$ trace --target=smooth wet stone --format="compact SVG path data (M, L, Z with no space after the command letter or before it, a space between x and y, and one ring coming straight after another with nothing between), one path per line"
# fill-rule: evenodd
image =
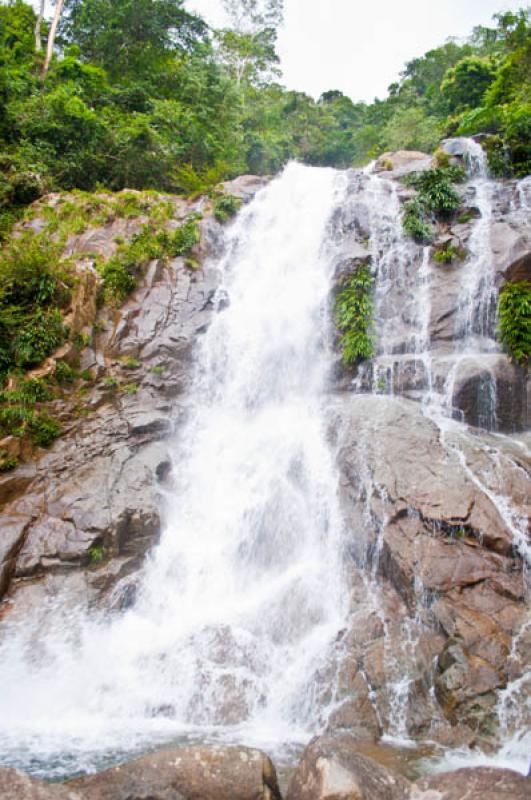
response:
M357 741L354 737L345 734L341 735L318 737L313 739L304 751L299 764L290 781L287 794L287 800L408 800L410 783L400 775L389 770L358 752Z
M70 781L67 785L80 793L85 800L281 800L275 769L270 759L260 751L244 747L196 747L179 748L158 752L94 775Z

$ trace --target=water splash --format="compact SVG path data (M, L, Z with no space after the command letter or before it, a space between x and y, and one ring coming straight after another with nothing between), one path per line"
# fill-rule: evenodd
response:
M2 760L27 766L40 758L49 763L75 754L76 763L94 764L97 754L122 751L201 730L203 739L210 734L232 735L251 741L269 736L277 742L306 736L318 726L318 711L308 700L308 688L332 649L346 611L341 561L342 531L337 498L337 472L327 436L322 394L329 367L327 304L332 260L328 251L329 219L345 185L333 170L318 170L292 164L242 212L228 234L226 255L219 266L225 309L215 317L198 351L189 420L177 443L173 465L175 489L168 508L166 529L142 576L140 596L134 608L114 620L67 616L48 606L34 628L27 624L7 638L0 651L0 745Z

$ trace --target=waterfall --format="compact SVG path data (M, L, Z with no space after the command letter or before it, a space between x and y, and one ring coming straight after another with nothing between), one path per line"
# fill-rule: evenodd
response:
M141 577L139 597L134 607L119 617L99 619L48 606L35 626L28 622L5 639L0 652L0 753L10 764L47 763L47 775L98 763L98 754L122 753L187 734L238 736L240 741L270 738L273 742L307 738L318 726L318 711L310 699L315 673L325 665L345 619L346 605L341 559L342 529L337 497L337 471L328 439L324 388L331 361L328 308L332 264L329 221L345 187L339 173L292 164L245 208L227 234L226 252L220 263L219 311L197 349L196 373L189 399L188 419L174 446L172 495L168 499L165 530Z

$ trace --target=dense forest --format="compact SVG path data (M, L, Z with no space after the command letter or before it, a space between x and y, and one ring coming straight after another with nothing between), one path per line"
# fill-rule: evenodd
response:
M191 193L243 172L273 174L291 157L310 164L343 167L362 164L385 151L400 148L432 150L443 135L486 133L491 167L496 174L523 176L531 170L531 30L529 9L495 15L493 28L477 27L466 42L451 40L406 64L398 81L390 86L388 97L370 104L355 102L338 91L327 91L316 101L305 94L285 89L280 83L276 45L277 29L282 23L282 3L276 0L261 5L255 0L224 0L232 27L213 31L200 17L187 11L182 0L56 0L54 22L48 23L24 0L16 0L0 5L0 205L3 229L10 223L13 211L52 189L136 188Z

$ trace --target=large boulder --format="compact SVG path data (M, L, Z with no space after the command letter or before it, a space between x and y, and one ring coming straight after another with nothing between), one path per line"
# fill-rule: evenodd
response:
M405 800L409 799L410 783L398 774L387 769L358 752L356 739L348 735L318 737L311 741L304 751L299 764L289 783L287 800Z
M192 746L158 752L91 776L76 779L67 783L68 787L80 793L85 800L281 800L274 766L268 757L260 751L243 747L210 747Z
M425 778L416 783L410 800L467 800L528 800L531 796L531 779L524 777L518 773L508 770L482 767L484 768L467 768Z
M31 778L25 774L17 770L0 768L0 797L3 800L83 800L83 797L76 791L70 788L57 785L51 785Z

